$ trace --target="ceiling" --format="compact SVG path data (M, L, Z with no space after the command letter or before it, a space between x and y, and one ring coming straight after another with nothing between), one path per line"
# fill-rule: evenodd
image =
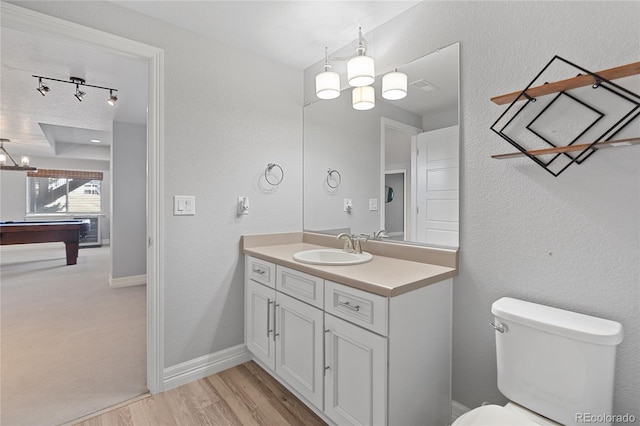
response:
M147 66L145 62L121 57L61 41L21 32L3 27L1 31L0 116L0 137L12 140L6 147L12 154L45 157L86 158L107 160L113 121L146 124L147 92ZM177 1L111 1L115 4L215 39L235 47L256 53L300 69L304 69L322 59L326 45L331 53L357 39L357 27L370 31L415 5L417 1ZM106 104L109 91L85 87L87 94L81 103L74 97L75 87L69 83L47 82L52 90L43 97L36 90L39 81L32 74L68 81L71 76L84 78L87 84L118 89L118 102L114 108ZM91 144L89 139L100 139L101 144Z
M77 45L21 32L3 27L1 31L0 118L0 137L12 140L5 147L11 154L44 157L52 156L109 160L108 151L101 147L110 145L113 120L146 125L147 93L147 66L145 62L108 54ZM67 81L71 76L84 78L87 84L118 89L118 101L114 108L105 103L110 91L86 87L81 88L86 94L81 103L74 97L75 85L44 80L51 90L44 96L37 92L38 80L31 75L38 75ZM100 143L80 150L82 154L69 148L68 144L91 144L90 139L100 139Z
M362 27L364 33L371 31L417 4L419 1L263 1L203 1L176 0L172 1L110 1L113 3L177 26L223 42L232 46L259 54L299 69L305 69L323 58L325 46L333 52L356 40L358 36L358 27Z

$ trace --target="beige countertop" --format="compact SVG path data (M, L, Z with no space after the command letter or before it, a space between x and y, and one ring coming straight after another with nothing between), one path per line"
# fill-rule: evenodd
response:
M300 251L327 247L306 242L292 242L280 241L274 245L244 246L242 251L249 255L352 287L376 294L388 297L396 296L458 275L456 268L390 257L374 254L372 260L363 264L340 266L313 265L298 262L293 259L293 254Z

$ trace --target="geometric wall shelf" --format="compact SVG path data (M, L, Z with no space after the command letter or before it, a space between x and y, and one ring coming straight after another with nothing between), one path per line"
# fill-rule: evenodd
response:
M527 156L554 176L558 176L572 164L580 164L600 148L640 143L640 96L633 92L612 82L612 80L640 74L640 62L593 73L558 56L554 57L522 91L496 97L491 100L498 104L511 103L490 128L520 152L491 156L498 159Z

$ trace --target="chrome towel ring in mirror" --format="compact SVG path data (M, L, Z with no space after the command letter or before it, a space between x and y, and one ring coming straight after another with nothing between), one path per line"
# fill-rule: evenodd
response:
M339 187L341 183L341 176L339 172L337 170L329 168L327 173L326 182L329 187L333 189L335 189ZM335 183L334 184L333 186L331 182ZM337 175L337 179L335 176L333 175Z
M265 179L270 185L275 186L279 185L283 181L284 177L284 172L281 166L275 163L268 163L267 167L265 170L264 175ZM279 177L275 174L272 173L272 169L276 168L280 170ZM273 176L270 180L269 175Z

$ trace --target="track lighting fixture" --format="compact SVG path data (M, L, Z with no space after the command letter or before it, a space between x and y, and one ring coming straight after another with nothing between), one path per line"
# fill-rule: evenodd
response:
M76 88L74 95L77 100L81 102L86 94L86 92L80 89L80 86L106 90L110 91L106 102L111 106L115 106L118 99L117 95L113 93L118 91L117 89L106 87L86 84L86 82L83 78L77 77L70 77L69 80L63 80L41 76L33 75L31 76L38 79L38 86L37 91L43 95L43 96L50 91L49 86L42 82L45 80L54 81L63 83L74 84Z
M42 82L42 78L39 78L39 86L37 89L38 92L43 96L45 96L47 92L51 91L50 90L49 86L48 86Z
M110 95L108 99L107 98L107 103L112 106L114 106L118 99L116 95L113 94L113 90L110 90Z
M316 74L316 93L319 99L334 99L340 95L340 78L337 73L330 71L329 59L336 61L347 61L347 80L352 89L352 107L357 110L367 110L375 107L375 90L372 85L375 80L375 66L374 59L366 54L367 44L362 35L362 28L358 30L358 46L356 50L356 55L350 58L330 58L325 47L325 56L324 71ZM407 96L407 75L397 70L385 75L382 81L382 95L385 100L400 100Z
M26 156L22 156L20 164L17 163L4 147L5 142L10 142L9 139L0 138L0 170L27 171L36 171L36 168L30 166L30 159ZM7 159L8 159L14 164L7 164Z
M77 100L81 102L86 94L86 92L80 90L79 88L79 84L84 84L84 80L77 78L72 77L71 80L76 83L76 88L75 95L74 95L77 99Z

